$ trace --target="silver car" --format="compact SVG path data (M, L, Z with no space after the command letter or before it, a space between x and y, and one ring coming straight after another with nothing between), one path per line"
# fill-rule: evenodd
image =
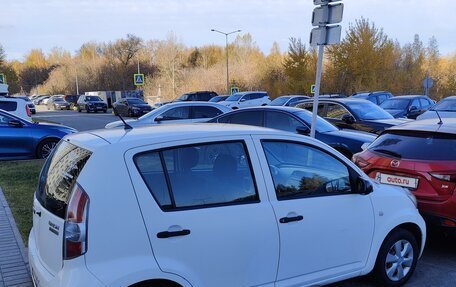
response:
M225 106L216 103L208 102L196 102L179 102L167 104L156 109L135 120L125 120L129 125L133 127L160 124L183 123L190 123L203 122L222 114L231 111L231 109ZM124 125L122 121L115 121L106 125L105 128L114 128L121 127Z

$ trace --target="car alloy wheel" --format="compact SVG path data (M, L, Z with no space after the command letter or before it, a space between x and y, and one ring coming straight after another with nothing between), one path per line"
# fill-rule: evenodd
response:
M56 146L58 142L58 140L52 139L48 139L50 140L46 140L41 143L40 144L38 148L38 152L37 154L39 159L46 159L51 154L53 150Z
M409 241L405 240L399 240L391 247L388 253L386 258L385 267L386 273L389 279L393 281L399 281L405 277L410 272L414 259L414 254L413 250L412 245Z

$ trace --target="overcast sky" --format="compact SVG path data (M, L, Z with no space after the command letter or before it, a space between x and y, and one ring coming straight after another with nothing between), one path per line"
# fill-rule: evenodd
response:
M146 39L165 39L168 32L173 31L187 46L196 46L208 44L224 44L224 36L209 31L213 28L228 31L239 29L251 33L255 41L264 52L269 52L274 40L280 44L282 51L286 51L289 37L300 37L307 43L311 28L312 0L145 0L139 1L121 0L1 0L0 11L0 42L6 51L8 59L23 59L24 54L34 48L40 48L47 52L53 47L61 47L73 53L86 41L111 41L131 33ZM443 55L456 52L456 25L453 18L456 11L456 0L345 0L343 28L360 17L368 18L385 31L391 38L396 39L402 44L412 41L414 34L419 34L425 45L433 34L438 40L440 51Z

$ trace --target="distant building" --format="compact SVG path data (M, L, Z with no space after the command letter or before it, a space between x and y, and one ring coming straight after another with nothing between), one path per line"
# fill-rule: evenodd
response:
M118 100L122 98L127 98L125 97L133 98L137 98L144 99L144 97L143 90L128 90L124 91L97 91L85 92L85 95L89 95L98 96L104 101L107 103L108 107L112 107L112 104Z

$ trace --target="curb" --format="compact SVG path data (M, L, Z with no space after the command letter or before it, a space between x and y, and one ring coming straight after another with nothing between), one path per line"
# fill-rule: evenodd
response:
M1 187L0 188L0 203L3 207L5 210L8 220L9 221L15 237L16 241L27 269L29 269L28 252L27 248L26 248L20 233L18 229L10 208L3 193L3 191Z

